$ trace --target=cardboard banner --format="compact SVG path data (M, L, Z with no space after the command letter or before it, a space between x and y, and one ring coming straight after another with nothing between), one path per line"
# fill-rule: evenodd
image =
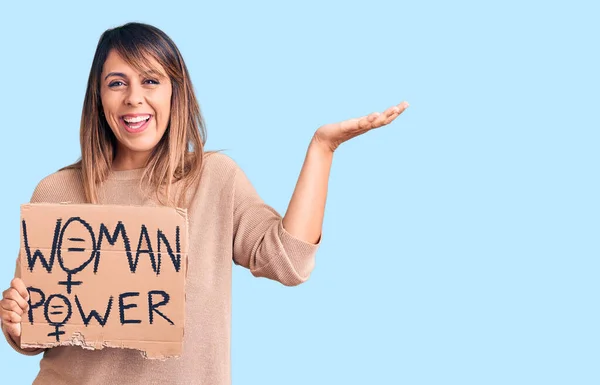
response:
M145 357L162 359L181 356L185 313L185 285L188 243L187 214L186 210L163 207L149 207L76 204L26 204L21 206L20 274L30 293L29 310L22 322L21 347L49 347L67 345L75 345L91 349L101 349L107 347L139 349Z

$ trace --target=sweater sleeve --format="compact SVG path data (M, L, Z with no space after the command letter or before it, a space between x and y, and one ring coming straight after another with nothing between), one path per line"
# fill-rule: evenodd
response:
M18 352L25 355L32 356L42 353L45 349L41 348L33 350L27 350L23 349L18 345L16 343L8 333L5 328L4 320L2 322L1 327L4 335L6 339L10 346ZM20 278L20 252L18 259L17 257L15 272L14 276Z
M321 242L321 236L316 244L304 241L292 235L284 228L281 215L272 207L264 203L241 168L236 167L234 172L233 193L233 259L235 264L248 268L254 276L275 280L286 286L294 286L305 282L309 277L315 265L315 256Z

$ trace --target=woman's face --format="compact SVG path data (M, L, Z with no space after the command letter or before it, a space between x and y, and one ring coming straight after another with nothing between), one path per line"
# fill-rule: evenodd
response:
M118 141L118 146L115 161L115 166L135 167L142 167L150 153L160 140L165 132L169 122L172 91L171 79L164 75L164 69L156 61L151 60L156 67L161 69L162 74L141 74L122 59L116 51L111 50L104 64L101 79L100 95L104 114L107 121Z

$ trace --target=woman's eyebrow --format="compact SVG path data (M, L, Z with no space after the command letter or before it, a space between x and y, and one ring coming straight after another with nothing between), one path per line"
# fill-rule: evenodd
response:
M148 76L152 77L153 76L161 78L166 77L166 75L161 72L157 70L151 69L142 72L142 76Z
M126 78L128 77L123 73L117 72L110 72L105 76L105 80L111 76L116 76Z

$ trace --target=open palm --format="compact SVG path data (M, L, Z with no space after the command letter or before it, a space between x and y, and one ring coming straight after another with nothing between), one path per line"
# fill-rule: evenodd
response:
M390 124L395 119L410 105L406 102L403 102L398 105L389 108L382 113L376 112L357 118L350 119L340 122L323 125L315 132L315 140L321 143L327 144L333 152L344 142L362 134L370 130Z

